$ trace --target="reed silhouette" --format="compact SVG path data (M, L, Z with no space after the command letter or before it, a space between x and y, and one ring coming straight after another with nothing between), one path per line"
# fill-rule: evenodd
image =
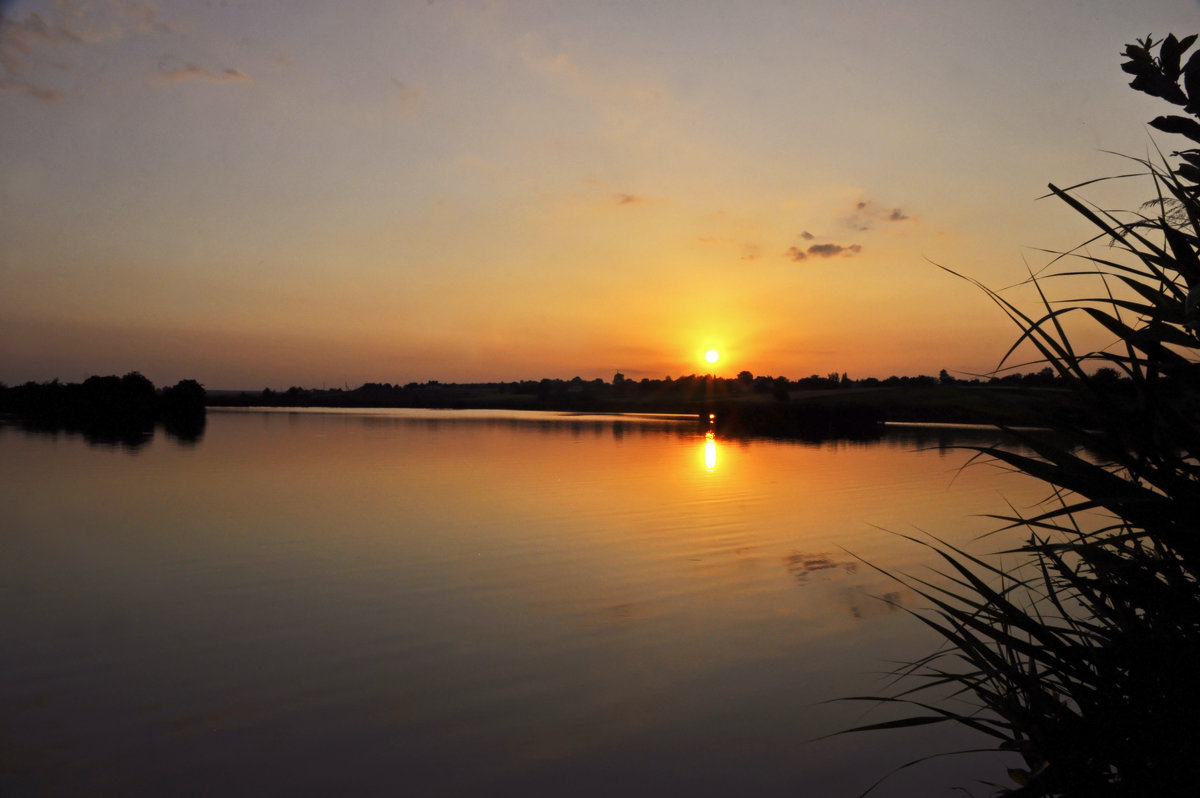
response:
M1075 413L1043 419L1053 436L1013 433L1025 449L1003 444L977 446L978 455L1046 482L1050 498L1038 512L996 517L1004 530L1024 529L1027 542L1006 554L1005 567L939 541L916 541L934 548L945 566L943 581L892 574L933 605L916 616L943 636L948 646L897 670L896 688L884 695L858 697L904 709L903 717L856 730L893 729L933 723L957 723L991 737L997 750L1019 754L1024 764L1009 770L1010 784L989 783L1000 794L1027 796L1194 796L1200 788L1200 743L1195 733L1200 693L1195 665L1200 659L1200 355L1200 148L1200 51L1183 60L1197 37L1159 40L1148 37L1125 47L1123 69L1134 77L1131 87L1175 105L1177 110L1149 123L1159 131L1186 137L1188 149L1133 161L1151 189L1147 203L1129 212L1105 211L1079 197L1086 184L1049 191L1097 228L1095 237L1052 261L1056 272L1029 278L1042 300L1038 312L1026 313L993 290L980 286L1022 331L1000 365L1005 365L1021 344L1031 344L1077 399ZM1116 339L1103 351L1077 352L1065 326L1069 316L1101 327ZM1057 279L1088 287L1080 297L1062 304L1050 301L1043 289ZM1105 243L1104 255L1088 254L1085 245ZM1105 390L1121 376L1126 391Z

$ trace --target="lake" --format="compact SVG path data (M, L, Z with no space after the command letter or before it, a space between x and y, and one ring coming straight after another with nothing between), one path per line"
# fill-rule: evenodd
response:
M884 691L890 663L928 653L937 642L905 610L922 602L866 564L928 576L929 551L893 533L933 534L983 553L1013 544L1016 537L970 542L995 524L978 514L1035 506L1045 488L985 464L962 468L972 454L954 446L991 441L992 432L938 427L889 427L880 441L812 443L714 440L691 419L471 411L256 411L210 411L202 437L189 443L160 434L140 446L92 445L80 437L0 427L0 641L0 795L713 796L856 795L894 768L916 757L979 743L955 728L818 737L886 717L868 706L829 700ZM898 774L871 795L945 795L980 778L1004 781L1004 760L948 757Z

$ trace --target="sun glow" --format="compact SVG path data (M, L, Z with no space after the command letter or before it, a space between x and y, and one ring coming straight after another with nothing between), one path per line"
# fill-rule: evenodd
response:
M705 354L705 360L710 364L718 362L720 356L718 351L714 349L709 349Z

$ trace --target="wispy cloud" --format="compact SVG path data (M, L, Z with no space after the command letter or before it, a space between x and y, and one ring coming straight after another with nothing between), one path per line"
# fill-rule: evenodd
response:
M7 80L0 80L0 92L4 92L23 95L42 102L53 103L60 101L63 97L62 93L56 90Z
M54 19L48 21L38 13L31 13L20 19L0 14L0 65L6 72L15 73L21 70L29 56L39 47L49 46L56 47L68 44L81 44L84 38L67 28L63 21Z
M138 33L180 33L184 29L177 23L161 19L161 11L154 3L140 2L131 2L119 0L109 0L109 5L124 25Z
M153 82L161 84L177 84L195 80L203 80L221 83L246 82L250 80L248 76L240 70L232 68L225 69L220 71L214 71L192 64L180 68L164 70L152 78Z
M0 91L19 94L44 102L58 102L65 95L57 89L39 84L28 74L36 63L48 60L45 51L93 46L120 39L128 35L177 33L181 30L178 25L162 20L160 9L152 3L112 0L103 3L84 0L57 0L45 13L31 12L19 17L0 10ZM59 72L71 72L71 65L57 62L53 64Z
M391 82L395 90L395 96L400 103L406 105L417 102L421 99L422 92L408 84L398 79L393 77Z
M527 33L516 44L520 58L527 67L535 72L562 78L576 78L579 74L579 68L570 53L551 49L541 37Z
M862 232L872 229L881 223L900 222L913 220L911 216L899 207L890 207L879 204L872 200L859 200L854 203L848 212L843 215L840 221L845 227Z
M578 69L575 63L569 54L565 53L560 53L552 58L542 62L543 68L552 73L561 75L574 76L578 75Z
M57 90L32 84L25 76L26 66L38 49L81 44L83 39L67 27L63 21L53 18L49 21L37 13L31 13L19 19L0 12L0 91L22 95L46 102L55 102L63 97Z
M617 193L615 197L617 204L623 206L630 205L643 204L647 202L648 200L642 196L630 193Z
M858 244L844 245L830 243L810 245L806 250L796 246L790 247L785 254L790 259L797 262L805 260L810 257L821 258L830 258L841 255L847 257L855 255L861 252L862 246Z
M707 247L719 247L725 249L737 251L739 259L743 261L754 261L760 259L763 254L763 247L759 244L750 241L712 236L703 236L696 239L697 243Z

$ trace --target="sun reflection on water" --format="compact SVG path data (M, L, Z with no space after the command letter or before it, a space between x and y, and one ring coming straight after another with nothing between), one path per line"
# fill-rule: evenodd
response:
M714 432L710 431L705 433L704 454L704 459L706 470L711 472L715 470L717 463L717 451Z

